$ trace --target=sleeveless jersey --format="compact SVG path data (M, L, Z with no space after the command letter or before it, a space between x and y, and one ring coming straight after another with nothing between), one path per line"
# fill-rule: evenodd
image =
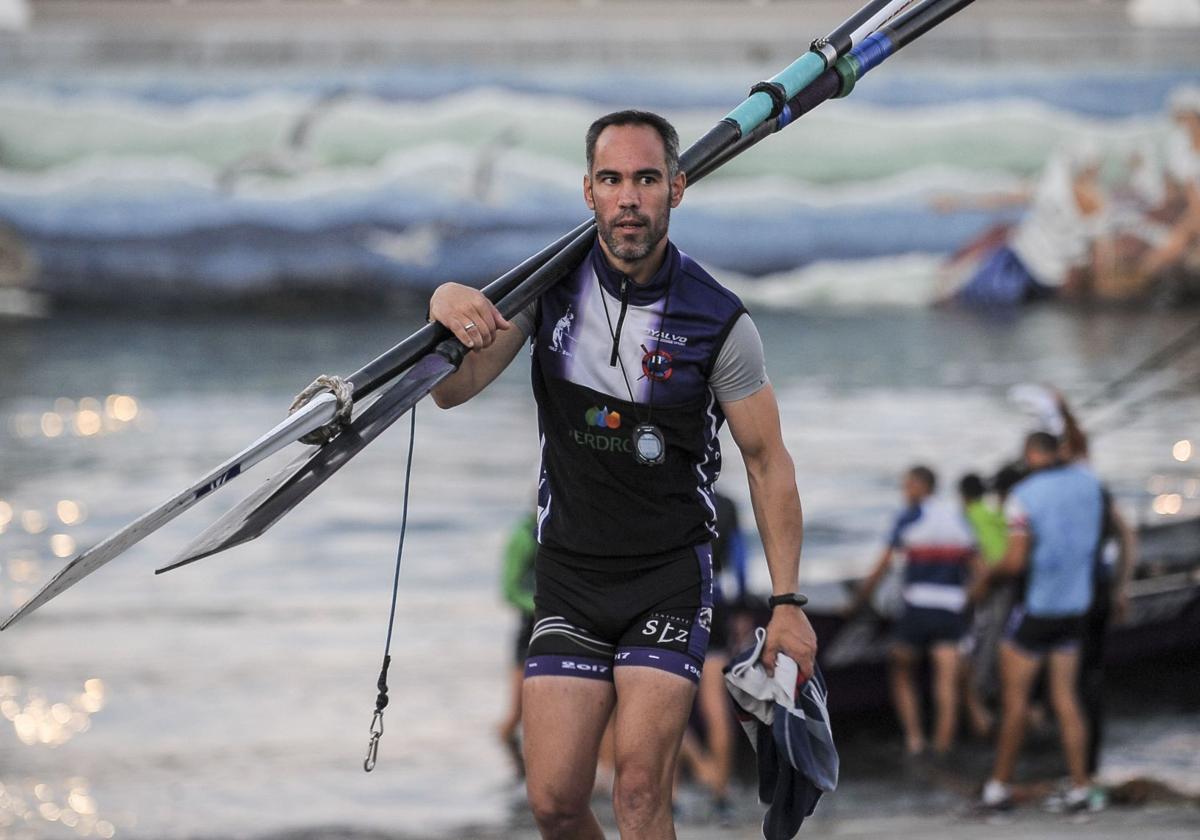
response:
M575 272L540 297L531 342L533 390L537 401L541 452L537 533L542 546L590 557L625 557L653 555L708 542L715 536L716 507L712 488L721 468L718 434L725 417L707 382L725 338L744 309L739 299L670 243L661 269L642 287L610 267L597 243ZM665 438L665 463L649 466L635 460L632 432L641 422L656 425Z

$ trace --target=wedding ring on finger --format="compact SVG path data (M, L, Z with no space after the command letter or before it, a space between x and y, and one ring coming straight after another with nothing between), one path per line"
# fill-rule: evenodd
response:
M477 325L473 322L469 322L464 326L464 330L478 329Z

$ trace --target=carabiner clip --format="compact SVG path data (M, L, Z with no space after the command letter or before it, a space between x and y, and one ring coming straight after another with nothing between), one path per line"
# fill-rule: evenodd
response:
M370 727L370 738L366 757L363 763L363 768L365 772L371 772L376 766L378 754L379 742L384 732L383 719L383 714L382 710L376 710Z

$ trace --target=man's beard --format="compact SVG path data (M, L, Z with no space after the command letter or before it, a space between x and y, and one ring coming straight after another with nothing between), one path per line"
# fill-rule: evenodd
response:
M617 258L629 262L636 262L647 258L667 234L669 223L670 209L668 205L657 220L636 212L623 212L610 222L606 222L596 213L596 221L600 236L608 247L610 253ZM617 230L617 224L631 220L643 224L634 239Z

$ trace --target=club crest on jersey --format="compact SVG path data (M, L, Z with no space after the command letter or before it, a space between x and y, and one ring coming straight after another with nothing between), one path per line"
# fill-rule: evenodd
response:
M550 350L568 357L572 355L567 343L575 339L569 334L576 316L571 305L568 305L565 311L555 324L552 333L550 344Z
M648 350L643 343L641 347L644 353L642 360L642 368L643 374L640 379L648 378L660 382L664 382L670 379L673 374L672 362L673 358L670 352L657 347L653 350Z

